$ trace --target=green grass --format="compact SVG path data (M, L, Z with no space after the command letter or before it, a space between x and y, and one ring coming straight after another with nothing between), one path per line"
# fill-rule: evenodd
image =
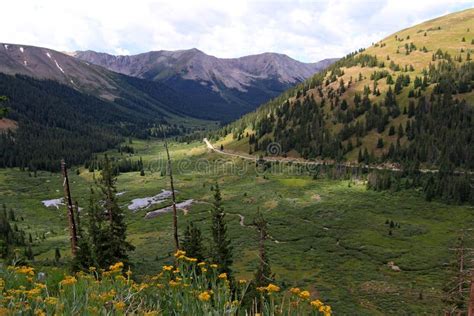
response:
M172 143L170 147L174 161L177 196L179 201L191 198L199 201L186 216L179 212L179 226L182 231L188 222L193 221L202 229L208 246L210 234L209 204L212 200L211 186L217 181L221 186L230 234L234 248L234 269L239 277L251 278L258 263L257 252L258 238L254 228L240 225L240 214L245 217L244 224L250 225L259 210L268 221L271 238L267 243L270 260L279 282L287 286L303 286L311 289L339 314L437 314L441 309L441 289L447 276L444 265L454 256L449 249L454 245L460 229L471 227L474 220L473 208L469 206L456 206L433 202L427 203L417 191L383 192L366 191L365 185L325 179L315 180L308 176L291 173L289 168L284 168L282 174L257 174L253 162L229 159L214 153L208 153L203 143L181 144ZM121 174L118 179L118 191L127 191L118 200L126 211L130 241L138 248L131 255L135 272L144 275L160 271L163 264L172 261L170 255L173 250L171 213L149 220L144 220L145 210L132 213L125 208L133 198L152 196L169 187L168 178L160 175L160 158L164 156L162 142L135 141L132 145L137 151L134 157L142 156L146 166L152 167L143 178L136 172ZM44 260L54 258L54 247L59 247L64 257L68 255L67 222L64 209L44 208L40 200L62 197L61 177L57 174L39 172L36 178L14 169L0 169L0 202L14 208L18 216L24 218L18 225L29 232L48 233L44 241L36 240L34 248L38 266ZM72 194L82 207L86 207L89 188L93 181L92 174L82 168L80 175L75 175L76 168L72 168L71 177ZM401 227L394 229L391 237L388 233L387 219L400 223ZM391 260L401 268L403 272L393 272L386 265ZM232 165L243 173L230 173ZM148 210L166 206L166 202ZM423 300L418 300L419 292L423 293ZM119 153L109 152L114 157Z

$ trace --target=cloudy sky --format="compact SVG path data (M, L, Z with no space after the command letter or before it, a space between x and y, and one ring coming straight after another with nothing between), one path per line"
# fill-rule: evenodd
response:
M474 6L474 1L432 0L362 0L296 1L270 0L248 1L243 0L189 1L172 0L168 1L146 0L82 0L78 1L62 0L8 0L1 3L0 42L36 45L63 51L84 50L88 49L116 54L133 54L154 50L170 50L196 48L218 57L234 57L271 51L285 54L302 61L315 61L329 57L340 57L351 51L366 46L398 30L435 17Z

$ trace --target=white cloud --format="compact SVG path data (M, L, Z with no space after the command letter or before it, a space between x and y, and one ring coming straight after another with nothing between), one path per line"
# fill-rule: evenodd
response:
M409 1L395 0L377 0L286 1L282 0L248 1L229 1L215 0L205 1L105 0L66 1L62 0L17 0L2 3L2 18L0 22L0 41L42 46L65 51L89 49L117 54L125 54L164 49L168 50L185 49L195 47L218 57L233 57L270 51L285 53L294 58L306 61L315 61L328 57L341 56L360 47L365 47L395 31L434 17L472 6L472 1L426 0Z

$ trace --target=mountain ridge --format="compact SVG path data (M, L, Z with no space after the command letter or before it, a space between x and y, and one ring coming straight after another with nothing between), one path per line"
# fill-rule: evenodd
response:
M119 56L91 51L77 51L70 54L78 59L101 66L116 72L135 77L165 83L184 94L189 94L191 99L202 109L206 118L215 118L234 119L239 116L254 109L260 104L277 95L291 86L302 81L331 64L338 59L328 59L315 63L304 63L297 61L286 55L274 53L265 53L233 58L218 58L207 54L197 49L193 49L173 51L159 50L133 55L123 55Z

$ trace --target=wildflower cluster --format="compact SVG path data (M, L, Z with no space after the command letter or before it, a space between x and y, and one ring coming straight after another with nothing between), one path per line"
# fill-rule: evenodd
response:
M120 262L110 266L107 270L101 270L91 267L87 273L81 272L71 275L64 275L57 269L47 273L36 273L32 267L0 267L0 315L28 314L35 315L61 315L84 314L97 315L101 314L114 315L136 314L145 315L172 314L199 315L238 315L246 312L242 302L250 283L245 280L239 280L231 290L230 281L227 274L218 272L217 265L199 261L194 258L187 257L185 251L178 251L175 255L175 264L162 266L162 271L140 283L133 280L131 270L124 271L124 265ZM261 315L274 315L277 307L284 314L293 314L293 309L297 314L330 315L332 309L318 300L310 301L310 292L293 289L289 292L293 299L306 303L295 307L290 304L286 305L285 295L277 285L271 284L260 289L262 306Z

